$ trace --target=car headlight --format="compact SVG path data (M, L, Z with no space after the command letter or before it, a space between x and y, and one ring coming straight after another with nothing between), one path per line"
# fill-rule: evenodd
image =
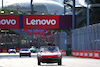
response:
M61 54L58 54L58 57L61 57Z
M38 57L42 57L42 55L38 54Z

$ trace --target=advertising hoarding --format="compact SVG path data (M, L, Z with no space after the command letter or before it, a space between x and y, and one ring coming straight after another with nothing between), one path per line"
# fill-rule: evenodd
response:
M7 29L10 28L8 29L14 28L15 29L19 28L19 15L0 15L0 28L3 29Z

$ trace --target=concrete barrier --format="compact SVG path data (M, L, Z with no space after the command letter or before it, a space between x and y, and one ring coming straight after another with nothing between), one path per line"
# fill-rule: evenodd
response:
M80 57L83 58L84 54L82 49L80 52Z
M89 58L93 58L93 50L89 50Z
M20 48L18 48L17 47L16 52L19 52L20 50Z
M3 48L2 51L2 53L7 53L7 49L5 48Z
M75 50L72 50L71 52L72 56L76 57L75 56Z
M88 58L88 51L86 49L84 52L84 58Z
M100 57L100 51L95 50L94 53L94 57L95 59L99 59Z
M79 57L79 50L76 50L76 57Z
M62 55L62 56L66 56L66 50L60 50Z

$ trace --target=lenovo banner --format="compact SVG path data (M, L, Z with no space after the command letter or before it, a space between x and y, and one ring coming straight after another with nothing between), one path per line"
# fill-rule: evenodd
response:
M0 15L0 27L1 29L5 29L6 27L6 29L11 28L16 28L14 29L19 28L19 15Z
M23 28L26 29L34 29L32 28L39 29L39 28L46 29L59 29L59 15L23 15Z

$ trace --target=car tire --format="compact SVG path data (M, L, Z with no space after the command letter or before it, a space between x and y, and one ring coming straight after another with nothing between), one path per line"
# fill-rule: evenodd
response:
M38 65L42 65L41 64L39 60L38 58Z
M21 53L20 56L21 58Z
M58 65L62 65L62 60L60 59L58 63Z
M31 55L28 56L31 57Z

